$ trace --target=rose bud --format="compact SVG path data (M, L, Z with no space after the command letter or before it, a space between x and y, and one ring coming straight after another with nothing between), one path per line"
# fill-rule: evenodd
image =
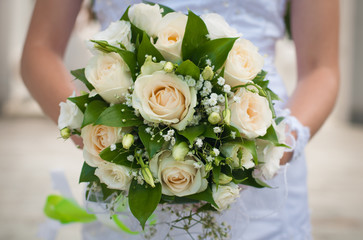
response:
M202 76L204 80L212 80L214 75L213 69L209 66L206 66L202 72Z
M154 180L149 168L147 167L142 167L141 172L145 181L152 187L155 187Z
M62 129L61 128L60 133L62 138L66 140L67 139L71 136L71 130L67 127L66 127Z
M213 124L214 125L220 122L221 120L220 114L216 112L212 112L209 116L208 119L209 123Z
M129 149L132 145L134 142L134 136L131 134L126 134L125 136L124 134L122 141L122 145L124 149Z
M185 157L189 151L188 144L185 142L181 142L175 145L174 146L172 150L172 154L173 158L177 161L183 161Z
M233 178L222 173L220 173L219 178L219 184L229 184L227 183L231 182L232 179Z
M174 70L174 64L171 62L166 62L163 69L164 69L165 72L170 73Z
M223 118L225 119L223 119L226 125L230 125L231 119L231 113L230 109L225 109L223 112Z

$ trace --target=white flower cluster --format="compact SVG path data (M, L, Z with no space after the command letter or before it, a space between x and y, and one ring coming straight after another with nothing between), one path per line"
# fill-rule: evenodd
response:
M188 75L186 76L185 76L184 80L185 80L189 87L195 87L196 83L196 80L190 76Z
M160 135L165 139L163 140L167 142L170 141L171 145L175 145L176 140L174 136L175 132L173 129L169 129L166 134L163 134L162 130L160 133Z
M197 114L193 115L193 117L191 121L189 122L188 126L194 126L199 125L201 118L202 120L202 115L199 113L195 113Z
M201 138L196 138L195 140L195 144L198 148L202 148L203 144L203 139Z
M212 87L213 87L211 82L209 81L204 81L204 85L203 86L202 91L200 91L200 95L203 97L204 97L208 95L212 92Z

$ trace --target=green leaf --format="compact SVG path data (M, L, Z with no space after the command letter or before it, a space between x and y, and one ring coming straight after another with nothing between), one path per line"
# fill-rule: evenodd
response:
M246 140L244 139L242 143L240 144L244 147L252 154L254 161L255 165L259 164L258 163L258 159L256 147L256 144L254 140Z
M95 182L99 181L98 177L94 175L96 168L94 167L89 166L85 161L84 163L81 172L79 180L79 183L84 182Z
M129 5L120 19L121 20L130 22L130 20L128 14L129 10L131 6L132 5Z
M223 165L221 167L221 172L226 175L232 177L232 168L227 164Z
M150 41L149 37L148 36L144 31L141 43L138 49L137 58L139 66L141 66L144 64L145 60L145 55L150 55L156 58L157 62L163 61L164 59L164 58L161 54Z
M207 37L208 31L206 26L202 19L191 11L189 9L188 14L188 18L185 30L185 32L182 44L182 52L183 60L192 59L193 55L194 55L196 50L201 47L204 43L208 41ZM197 64L198 62L193 61ZM199 79L199 74L198 77Z
M263 182L261 181L257 182L255 178L252 177L253 168L251 169L236 169L232 171L232 175L234 180L241 184L251 186L258 188L262 188L266 187L265 184L259 184ZM244 181L239 181L239 180L243 180Z
M208 186L206 190L202 192L191 195L186 196L184 197L196 200L205 201L209 203L210 203L216 207L217 207L217 205L214 200L213 197L212 191L210 187Z
M101 150L100 157L103 159L109 162L129 167L136 167L136 164L134 164L126 158L130 155L134 155L134 149L128 149L128 150L123 148L122 143L118 143L117 145L116 143L116 149L112 151L111 151L110 147L105 148L102 152Z
M284 117L279 117L275 119L276 126L277 125L278 125L286 118Z
M216 185L218 189L219 183L219 178L221 170L221 166L220 165L218 166L213 166L212 172L213 174L213 180L216 184Z
M211 211L217 211L216 208L215 208L209 203L205 204L201 207L199 208L198 208L197 212L200 213L198 212Z
M142 120L134 114L134 109L123 104L116 104L112 106L103 111L97 120L96 119L95 125L104 125L114 127L127 127L138 126L142 124Z
M279 141L279 137L278 139L275 129L272 125L271 123L271 125L267 130L265 135L257 138L272 142L275 146L276 146L280 145Z
M132 52L120 49L117 53L120 55L128 66L131 72L132 77L135 82L136 79L137 64L136 61L136 54Z
M276 116L275 110L273 104L270 92L268 91L266 91L267 101L268 99L269 107L270 109L272 114L272 118L275 118Z
M206 126L205 130L202 135L207 138L209 138L213 139L218 140L218 136L216 134L213 129L214 129L215 126L214 126L210 124L206 124L208 125L204 125Z
M83 118L82 128L87 125L92 124L97 120L100 115L108 106L108 105L106 102L98 100L97 100L90 102L87 106L84 115L84 120Z
M178 135L179 134L183 136L189 140L190 144L193 144L195 139L199 136L203 134L205 130L206 126L203 124L199 124L201 125L188 127L186 129L182 131L178 131Z
M253 82L257 84L263 88L267 88L267 86L269 82L268 80L266 81L264 81L265 78L267 74L267 72L263 70L261 70L256 76L253 80Z
M139 221L144 230L145 224L148 219L152 214L161 200L161 183L156 183L154 188L147 184L141 185L137 183L137 180L133 179L130 185L128 199L129 197L129 206L132 213Z
M174 12L176 11L164 5L158 3L159 7L163 10L162 12L162 16L164 16L169 13ZM153 6L154 4L155 6L155 3L147 1L142 1L145 3Z
M197 80L198 80L200 75L200 71L199 67L197 67L194 63L189 60L186 60L180 64L176 70L176 73L179 74L184 75L184 76L188 75Z
M238 39L236 38L222 38L213 40L207 42L196 50L193 54L190 59L196 64L200 67L202 67L202 68L206 66L206 59L210 59L213 67L217 70L221 68L225 62L229 53L233 46L235 41Z
M84 114L86 107L86 105L92 100L89 98L89 94L84 94L86 95L83 95L75 97L69 97L68 100L69 100L77 105L77 106Z
M90 91L92 91L94 88L92 84L88 81L85 75L85 68L81 68L83 69L79 69L71 71L71 74L77 79L84 83L89 90Z
M226 142L231 141L242 141L242 139L240 133L238 129L230 125L224 125L224 130L222 135L222 139ZM232 132L234 132L235 138L232 138Z
M146 132L146 130L147 126L143 125L141 125L138 130L138 134L139 136L141 141L145 147L147 151L150 158L152 158L162 147L165 142L163 137L159 134L155 134L153 139L149 133Z
M95 221L96 219L95 215L87 213L87 211L80 207L74 200L65 198L59 195L49 195L47 198L46 203L44 208L44 212L48 217L59 221L64 224L66 223L77 222L85 223Z

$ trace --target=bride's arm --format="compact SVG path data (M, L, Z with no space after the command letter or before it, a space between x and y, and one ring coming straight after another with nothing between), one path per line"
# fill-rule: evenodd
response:
M302 124L308 126L312 137L318 131L333 109L337 96L339 85L339 69L338 56L339 34L339 0L292 0L291 10L292 24L292 35L295 43L297 56L298 80L297 86L293 94L288 103L292 115L296 117ZM289 157L287 154L281 161L285 163Z
M56 122L59 114L59 102L64 101L69 96L75 88L71 80L70 76L63 63L63 56L78 13L83 0L37 0L34 10L23 52L21 67L21 72L24 82L34 98L35 98L43 110L52 120Z

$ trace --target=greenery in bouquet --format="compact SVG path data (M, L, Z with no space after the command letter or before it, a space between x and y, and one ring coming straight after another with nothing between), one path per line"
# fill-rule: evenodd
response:
M66 139L73 134L81 135L84 143L83 155L85 161L79 182L89 182L90 189L95 186L102 190L104 199L110 196L127 196L130 210L143 227L159 203L194 203L198 208L191 214L206 210L224 210L239 197L242 186L268 187L264 180L272 178L279 168L279 161L284 151L285 126L281 118L276 118L273 101L280 99L268 87L269 80L265 80L266 73L262 70L264 60L254 45L226 23L220 15L214 14L197 15L190 11L185 15L160 5L143 3L130 6L119 21L114 22L105 30L96 34L87 44L94 55L85 68L72 71L73 76L87 86L89 92L79 96L72 95L61 107L59 122L62 137Z

